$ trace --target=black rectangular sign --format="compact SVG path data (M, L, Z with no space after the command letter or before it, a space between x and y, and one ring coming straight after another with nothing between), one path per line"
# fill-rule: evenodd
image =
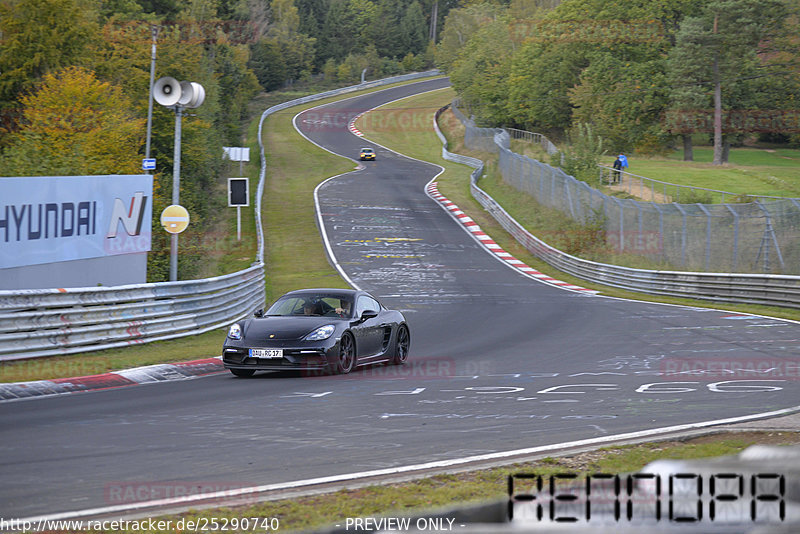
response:
M249 183L248 178L228 178L228 207L241 206L249 206Z

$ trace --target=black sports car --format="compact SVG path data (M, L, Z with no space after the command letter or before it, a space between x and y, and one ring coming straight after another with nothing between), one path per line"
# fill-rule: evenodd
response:
M386 309L373 297L364 291L335 289L307 289L289 292L276 301L266 312L259 310L251 317L231 325L223 347L223 365L236 376L248 377L260 370L300 370L348 373L357 366L376 363L404 364L408 358L410 342L410 332L404 317L400 312Z

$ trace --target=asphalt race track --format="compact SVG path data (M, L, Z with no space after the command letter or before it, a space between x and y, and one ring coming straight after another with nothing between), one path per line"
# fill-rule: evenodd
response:
M403 310L409 319L412 338L411 357L407 366L360 369L347 376L309 377L268 373L240 380L226 372L199 379L0 404L0 471L4 482L0 491L0 517L25 517L124 504L143 497L140 488L151 488L153 498L168 497L171 488L206 485L218 488L271 484L479 455L691 423L758 414L800 405L799 372L786 366L800 354L800 325L779 320L719 311L634 302L576 293L534 281L496 260L424 190L441 168L402 157L349 133L346 126L353 115L410 94L442 87L448 82L439 79L393 88L307 111L294 120L308 138L334 152L356 160L361 146L375 146L378 158L360 170L326 181L318 190L321 218L335 258L355 285L373 292L385 305ZM699 366L718 368L711 374L674 373ZM219 347L209 347L209 355L219 355ZM746 370L725 374L732 366Z

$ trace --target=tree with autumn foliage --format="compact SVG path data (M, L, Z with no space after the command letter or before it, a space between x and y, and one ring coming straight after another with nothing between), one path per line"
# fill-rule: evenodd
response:
M0 33L4 42L0 50L0 106L6 110L15 107L17 95L31 89L43 74L68 66L85 63L90 55L88 44L98 37L99 28L94 19L92 9L86 9L75 0L7 0L0 3Z
M10 134L10 145L6 152L4 174L11 176L36 176L119 174L136 174L140 172L141 157L139 152L145 133L145 120L132 112L130 101L117 86L98 80L92 72L80 67L68 67L60 71L46 74L34 92L21 98L22 109L17 131Z

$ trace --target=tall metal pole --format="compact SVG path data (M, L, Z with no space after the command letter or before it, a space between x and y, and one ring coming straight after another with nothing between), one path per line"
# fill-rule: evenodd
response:
M174 161L172 197L172 205L179 205L180 201L180 168L181 146L181 124L183 108L179 105L175 105L175 110L176 114L174 148ZM177 281L177 276L178 237L178 234L171 234L170 259L170 281Z
M158 33L159 31L158 26L153 25L151 28L152 36L151 59L149 95L146 141L146 147L145 158L150 158L151 144L152 116L153 114L153 90L156 59L156 45Z

